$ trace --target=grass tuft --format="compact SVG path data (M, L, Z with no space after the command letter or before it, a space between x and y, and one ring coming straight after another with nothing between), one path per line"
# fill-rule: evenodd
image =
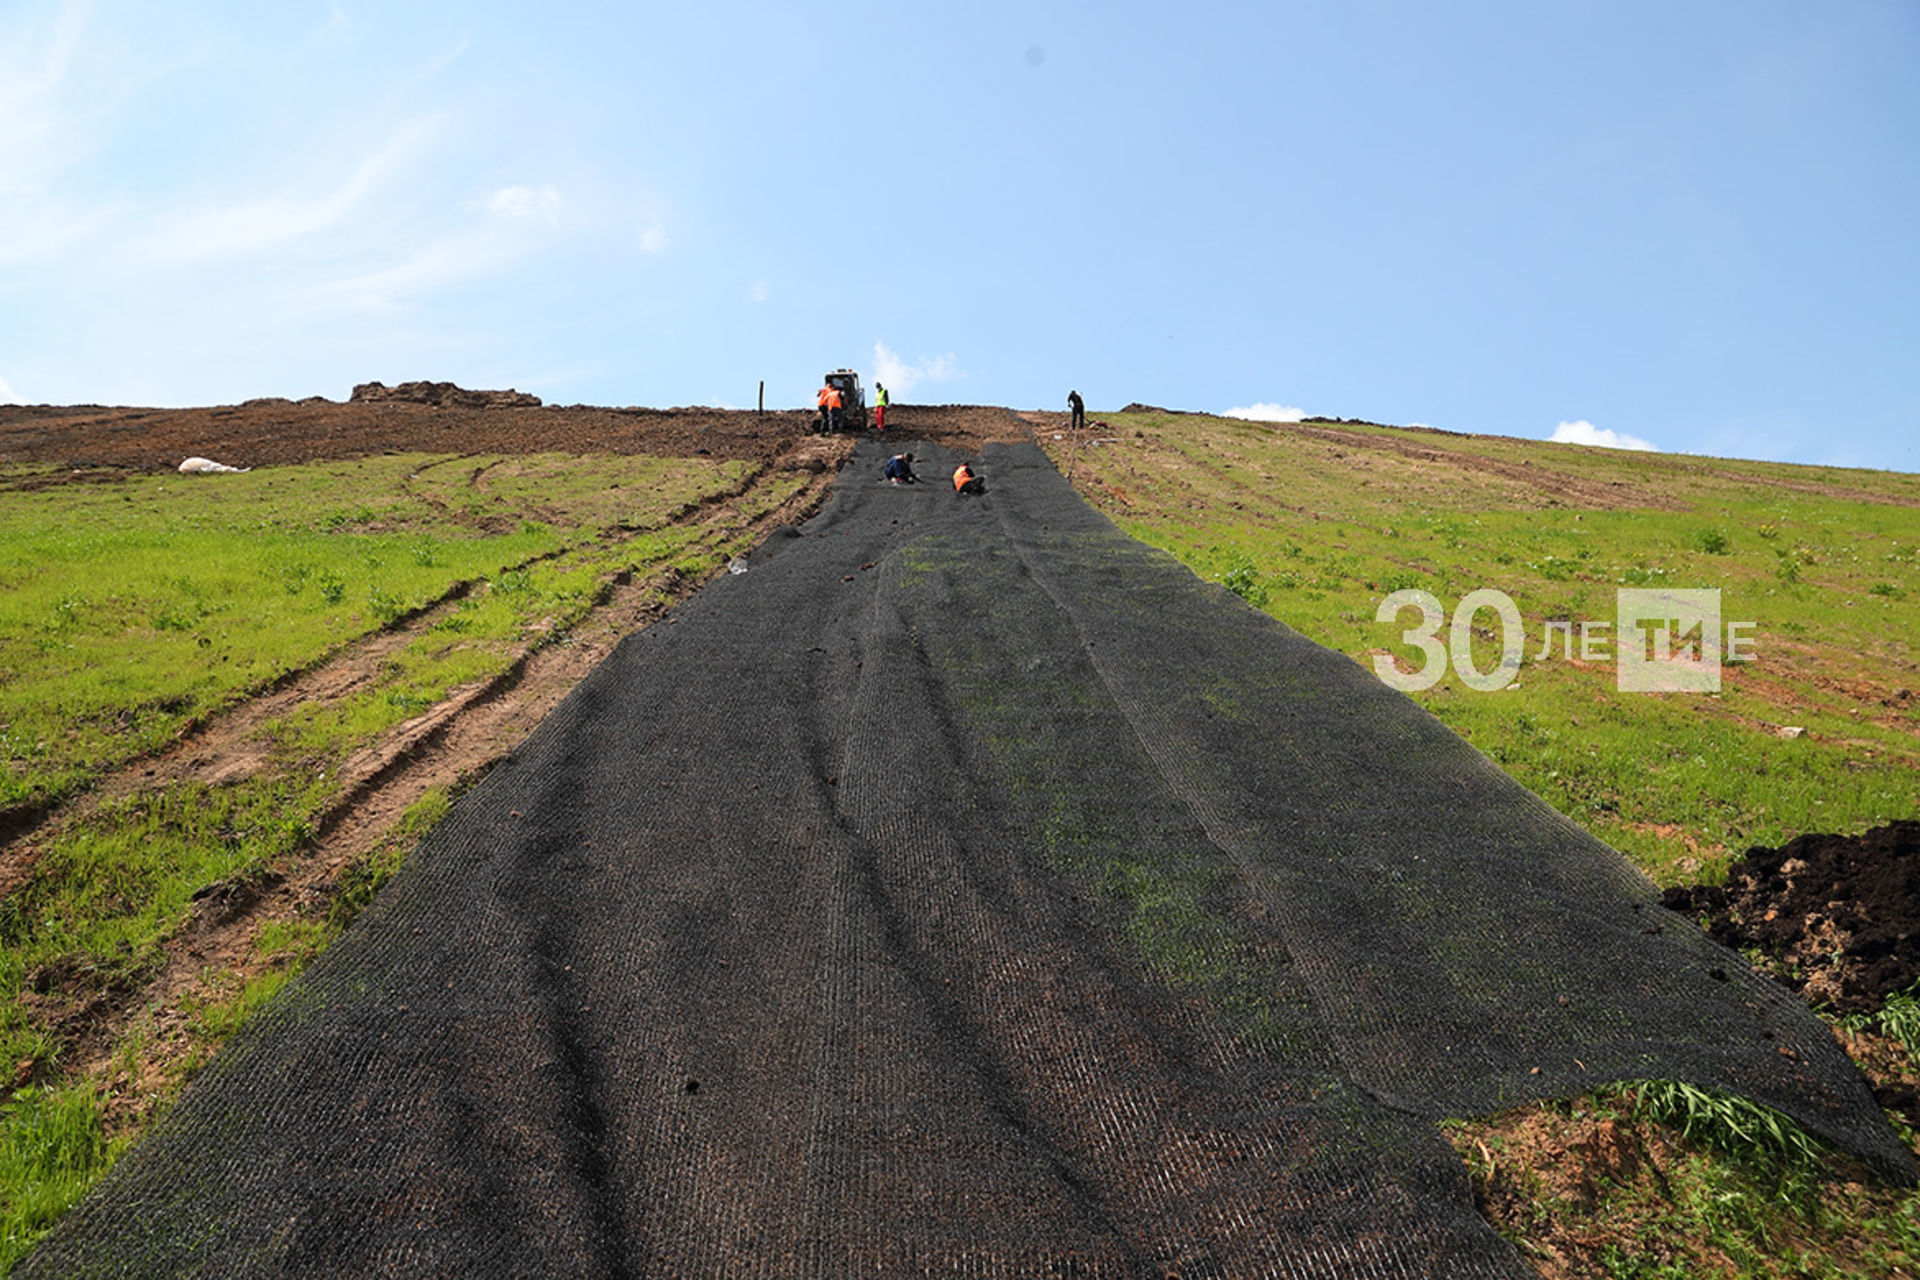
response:
M1784 1178L1809 1174L1819 1169L1824 1146L1783 1113L1742 1097L1673 1080L1638 1080L1620 1086L1632 1096L1635 1113L1679 1131L1686 1139L1728 1158Z
M107 1140L101 1118L101 1099L95 1086L89 1084L60 1088L28 1087L12 1091L10 1105L0 1113L0 1273L5 1273L60 1216L108 1169L126 1144Z

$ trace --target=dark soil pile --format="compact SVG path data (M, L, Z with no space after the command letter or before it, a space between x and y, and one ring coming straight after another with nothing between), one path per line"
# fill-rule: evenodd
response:
M1780 964L1780 978L1816 1006L1827 1006L1842 1014L1876 1012L1889 994L1906 989L1920 977L1920 821L1904 819L1855 837L1805 834L1776 849L1754 847L1730 868L1726 885L1679 887L1665 890L1665 905L1693 918L1704 917L1712 938L1732 948L1757 948Z
M543 405L540 397L514 390L467 390L449 382L416 381L403 383L391 388L378 381L355 385L350 399L354 402L396 401L431 405L439 407L453 406L467 408L537 408Z

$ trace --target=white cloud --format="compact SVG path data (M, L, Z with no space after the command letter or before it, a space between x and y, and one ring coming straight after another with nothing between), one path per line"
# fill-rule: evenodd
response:
M23 402L4 379L0 379L0 404L19 404Z
M768 287L766 282L764 280L754 282L747 291L748 300L755 303L764 303L768 296Z
M664 228L658 224L654 224L640 230L639 235L639 243L642 251L651 254L659 253L669 245L670 241Z
M516 220L539 220L550 226L558 225L560 210L564 202L558 190L549 184L536 188L524 185L512 185L497 189L486 198L485 205L490 212L503 217Z
M950 353L930 359L923 357L918 364L908 365L882 342L876 341L874 348L875 380L885 384L891 393L904 394L922 381L935 382L947 381L961 376L954 356Z
M1617 433L1610 429L1597 428L1585 419L1571 422L1561 421L1550 438L1553 442L1638 451L1658 451L1657 445L1638 437Z
M1249 406L1226 409L1222 416L1253 421L1288 423L1302 422L1308 414L1303 409L1272 403L1258 402Z

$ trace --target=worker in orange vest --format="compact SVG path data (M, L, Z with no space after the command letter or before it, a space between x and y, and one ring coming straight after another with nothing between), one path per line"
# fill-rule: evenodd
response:
M838 414L843 402L840 391L830 384L823 386L818 394L818 402L821 414L821 429L824 433L838 430Z
M963 461L953 474L953 483L957 495L984 495L984 482Z

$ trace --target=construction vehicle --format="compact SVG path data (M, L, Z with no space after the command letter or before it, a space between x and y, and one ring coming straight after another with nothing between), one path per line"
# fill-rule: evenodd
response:
M863 389L858 375L855 371L843 368L827 374L823 383L838 390L841 396L841 407L838 414L839 425L844 429L864 430L868 425L868 410Z

